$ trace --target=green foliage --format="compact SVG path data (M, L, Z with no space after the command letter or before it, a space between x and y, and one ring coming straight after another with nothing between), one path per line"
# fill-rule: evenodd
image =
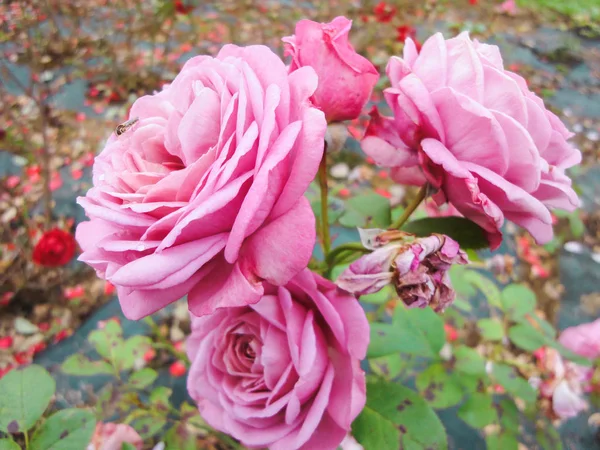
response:
M458 412L458 416L469 425L475 428L482 428L492 423L497 420L497 412L492 403L492 398L489 394L481 393L473 393L460 408Z
M17 443L10 439L0 439L0 450L21 450L18 444Z
M382 228L386 228L391 222L390 204L388 199L377 194L373 193L369 193L350 198L346 203L344 212L339 219L341 225L347 227L359 227Z
M367 356L371 358L390 355L398 352L411 355L427 357L436 357L444 344L445 340L445 335L443 327L443 319L429 308L423 309L409 309L400 304L395 310L392 324L382 323L371 323L371 339Z
M500 308L502 307L500 292L494 281L482 275L478 272L473 270L465 270L464 274L463 274L465 281L469 283L483 293L490 305Z
M459 346L454 349L455 363L455 367L457 371L471 375L486 375L485 362L481 355L474 349L464 346Z
M367 404L352 426L352 433L359 443L367 450L396 450L400 448L430 448L442 450L447 448L446 434L443 426L436 414L420 395L402 385L375 378L370 378L367 383Z
M81 354L73 354L64 361L62 365L62 370L67 374L77 376L91 376L105 374L113 374L113 367L107 361L92 361Z
M0 379L0 431L7 433L13 433L24 432L30 429L42 416L54 395L56 387L55 381L43 367L36 365L31 365L27 367L13 370Z
M529 403L535 402L537 395L536 391L533 388L528 382L528 381L521 377L516 373L515 369L507 365L499 363L494 363L492 369L492 376L500 385L504 387L507 392Z
M77 409L66 409L57 412L44 421L42 425L37 429L32 438L31 444L31 448L38 450L68 450L81 448L85 448L90 441L95 429L96 420L93 414L88 411Z
M501 298L502 304L502 308L508 316L514 320L518 320L527 314L533 313L536 303L536 298L534 293L528 288L519 284L510 284L502 292Z
M459 375L448 371L446 367L440 363L435 363L426 368L424 371L417 375L416 382L417 389L424 399L434 408L446 408L457 404L463 399L463 387L459 379Z
M478 328L483 338L492 341L500 341L505 335L503 326L502 322L498 319L494 318L487 318L483 319L480 319L477 323Z
M489 244L484 231L481 227L468 219L461 217L439 217L435 218L425 218L411 221L402 227L402 230L412 233L418 236L428 236L435 233L445 234L458 242L463 250L468 249L480 249L487 248Z
M154 369L148 368L144 368L141 370L133 373L129 379L129 384L137 389L142 389L147 387L153 383L156 379L158 377L158 373Z

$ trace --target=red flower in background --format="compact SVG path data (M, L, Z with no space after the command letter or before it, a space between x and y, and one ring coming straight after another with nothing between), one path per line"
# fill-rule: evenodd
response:
M377 21L381 23L386 23L391 21L396 13L396 7L390 5L383 1L381 1L375 6L374 11L375 16Z
M416 34L417 30L413 26L409 25L403 25L396 28L397 34L397 42L405 42L406 38L410 38L414 41L417 51L420 52L422 44L418 39L417 41Z
M33 252L33 260L36 264L48 267L54 267L66 265L73 257L75 252L75 240L71 234L58 228L55 228L43 234L41 238L36 245Z
M175 0L174 3L175 11L179 14L188 14L194 9L194 5L187 5L181 0Z

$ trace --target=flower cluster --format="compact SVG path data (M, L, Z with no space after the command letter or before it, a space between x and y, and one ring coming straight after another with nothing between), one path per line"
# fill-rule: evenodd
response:
M213 427L231 435L250 447L336 449L348 434L351 425L366 403L365 378L359 362L366 357L370 326L356 297L392 285L405 305L443 311L456 297L448 273L453 264L467 264L468 258L455 240L441 232L422 237L396 230L365 230L365 247L373 251L352 263L335 284L308 269L316 238L313 210L304 195L323 160L328 123L359 119L380 76L373 64L357 53L349 41L351 21L341 16L327 24L300 20L293 36L283 38L289 67L266 46L224 46L216 57L198 56L188 61L173 81L157 93L140 98L132 106L128 120L118 128L94 162L92 188L79 201L90 220L78 226L76 237L84 253L79 257L115 287L125 316L138 320L186 296L193 326L187 349L192 365L186 385L203 418ZM518 75L505 70L497 47L481 44L464 35L446 41L439 33L418 49L410 37L415 30L398 30L406 40L404 58L391 58L386 69L392 86L384 91L394 117L383 117L375 107L362 147L377 163L391 168L394 181L425 186L439 206L448 201L450 213L472 220L484 230L493 249L502 241L501 227L505 218L528 229L540 243L553 237L549 208L573 209L579 202L564 171L579 161L580 154L565 141L571 135ZM378 22L390 22L396 9L381 1L374 9ZM70 249L63 249L45 263L70 258ZM48 245L59 248L58 235Z

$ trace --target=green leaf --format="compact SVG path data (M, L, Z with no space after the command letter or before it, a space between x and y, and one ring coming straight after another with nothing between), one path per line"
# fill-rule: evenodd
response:
M379 291L372 294L364 295L360 296L360 302L364 303L375 304L381 304L385 303L391 299L393 293L391 285L388 285Z
M500 308L502 307L501 299L501 295L496 283L492 280L482 275L478 272L473 270L466 270L464 274L464 279L470 283L483 293L490 305Z
M0 450L21 450L21 447L14 441L10 439L0 439Z
M465 272L471 272L472 270L463 265L458 265L454 264L450 269L449 274L451 279L452 285L457 294L461 297L468 299L474 296L477 292L472 283L468 281L465 277Z
M450 237L459 243L462 249L481 249L489 247L489 243L484 230L478 225L468 219L461 217L440 217L436 218L425 218L412 221L403 226L402 230L412 233L418 236L428 236L434 233L444 234Z
M354 227L366 227L364 226L384 228L390 225L391 221L390 205L389 200L375 193L368 193L350 198L345 205L345 210L339 221L342 226L353 228Z
M143 357L146 352L152 348L152 341L148 336L136 335L126 340L120 349L119 348L115 355L115 361L120 370L132 370L136 360Z
M523 350L530 352L534 351L548 344L549 340L546 336L529 324L521 323L511 327L508 332L508 337L515 345Z
M380 323L376 322L371 324L370 329L370 341L367 356L369 358L376 358L401 352L406 354L426 356L433 357L429 344L418 330L414 326L408 329L404 329L393 324Z
M73 354L64 361L61 367L63 372L70 375L83 376L91 376L103 374L112 374L113 370L111 365L105 361L101 360L97 361L92 361L81 354Z
M494 341L500 341L504 336L504 331L502 322L498 319L492 318L483 318L485 319L480 319L477 323L478 328L483 338L487 340Z
M557 428L553 424L548 421L545 421L536 427L536 439L541 448L545 450L562 450L563 446L562 444L562 440Z
M95 430L96 422L94 414L89 411L74 408L59 411L48 418L36 431L32 438L31 444L31 448L38 450L61 450L84 449L89 443Z
M132 425L135 430L139 433L143 440L147 440L155 435L163 428L166 423L166 417L147 416L137 419Z
M442 450L447 448L447 441L444 427L435 413L427 403L415 392L399 384L379 379L370 378L367 383L367 399L366 406L352 425L352 433L357 440L367 450L396 450L400 448L431 448Z
M459 409L458 416L469 425L475 428L482 428L490 424L496 420L497 416L497 412L492 403L492 398L490 395L482 393L473 393L468 399Z
M454 349L455 363L455 368L457 371L472 375L486 375L485 364L485 360L475 349L460 345Z
M502 295L501 297L503 310L512 318L516 320L524 316L529 313L533 313L536 303L536 297L533 291L523 285L517 284L510 284L502 291Z
M123 442L125 443L122 443L121 450L137 450L137 448L132 444L127 442Z
M408 331L409 330L419 340L427 343L431 356L437 356L444 345L446 341L443 319L430 308L406 308L403 304L399 304L394 310L393 321L393 325Z
M508 430L518 430L519 426L520 426L519 413L518 409L515 403L512 399L505 397L500 402L497 409L502 427Z
M492 376L498 383L504 387L507 392L529 403L535 402L537 398L537 393L528 382L528 381L519 376L513 368L507 365L500 363L493 363L492 370Z
M369 359L369 364L372 370L375 374L387 379L393 379L399 376L403 370L410 366L411 362L410 359L397 353L390 355Z
M155 381L159 374L153 369L149 368L144 368L141 370L133 373L129 380L129 384L138 389L142 389L150 385Z
M113 320L111 320L106 323L105 328L92 331L87 339L94 347L98 354L110 361L112 361L112 350L122 345L122 329L119 323Z
M169 405L169 399L172 393L172 389L163 386L159 386L152 391L149 398L150 403L157 409L168 409Z
M198 448L197 438L188 428L185 423L179 423L174 425L165 433L163 441L164 441L166 450L197 450Z
M30 429L44 413L54 395L56 387L55 381L45 369L38 365L31 365L26 367L13 370L0 379L0 431L12 433L23 432Z
M515 434L508 430L502 432L497 434L493 434L486 436L486 440L487 450L518 450L519 446L519 443Z
M577 210L569 215L569 222L572 234L576 238L582 237L585 232L585 224L581 219L579 215L579 211Z
M454 373L448 372L442 363L436 363L427 368L416 377L416 386L422 396L429 404L432 408L446 408L457 404L463 399L463 389L461 384Z

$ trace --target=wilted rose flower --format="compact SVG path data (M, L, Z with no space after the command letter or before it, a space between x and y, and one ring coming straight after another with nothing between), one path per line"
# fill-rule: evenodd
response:
M419 53L410 37L406 41L403 58L392 57L386 70L392 86L385 90L385 98L395 117L382 117L374 108L371 121L362 143L363 150L381 166L392 167L391 177L399 183L421 185L427 182L438 191L433 197L438 205L449 202L463 215L477 223L486 231L491 248L498 248L502 239L501 226L506 219L526 228L539 243L551 241L553 234L550 208L574 210L580 203L565 170L580 162L582 154L566 142L572 136L556 115L546 109L542 100L528 89L526 81L518 75L505 69L498 47L472 41L466 32L455 38L446 40L438 33L426 41Z
M454 300L455 295L448 272L453 264L468 264L468 257L460 248L458 243L445 235L433 235L428 237L401 242L393 241L356 260L340 276L336 281L339 287L358 296L377 292L388 284L393 283L399 297L407 306L424 308L429 305L436 311L442 311Z
M536 383L542 396L551 400L552 408L555 415L561 419L568 419L576 416L582 411L587 409L588 405L583 396L583 387L587 374L585 369L570 362L565 362L560 355L555 349L545 347L535 352L535 355L538 359L538 366L542 371L542 377L540 381Z
M355 298L340 290L332 283L306 269L283 287L268 287L259 303L243 307L220 309L211 315L192 319L192 332L186 346L192 364L188 378L188 392L198 404L200 413L209 425L238 439L246 446L284 450L305 449L335 450L349 431L351 423L365 405L365 378L359 362L365 357L369 339L369 326L364 312Z
M92 439L86 450L121 450L124 443L132 444L137 450L142 450L143 444L142 438L140 436L131 426L124 424L106 423L98 422Z
M34 248L32 258L34 263L42 266L51 267L56 267L66 265L74 256L76 244L75 240L71 234L58 228L55 228L44 233Z
M303 195L316 173L323 153L326 122L322 112L311 106L309 99L317 87L317 77L313 69L306 67L289 74L282 61L266 46L239 47L226 44L216 57L198 56L188 61L172 83L158 93L138 99L132 106L130 117L139 119L120 136L113 135L94 163L93 178L94 187L79 201L92 221L79 224L76 237L84 251L80 259L95 268L99 276L115 285L125 315L131 319L139 319L187 295L190 310L197 315L209 314L219 307L239 306L258 301L263 294L262 281L282 285L307 266L315 242L314 218L310 205Z
M348 39L348 34L353 23L345 17L340 16L335 18L332 22L325 24L304 20L298 22L295 29L295 35L283 38L286 55L292 55L290 69L292 73L302 67L311 66L317 73L319 79L317 88L312 98L313 103L324 112L328 122L351 120L357 118L370 97L379 76L378 72L371 62L356 52Z

